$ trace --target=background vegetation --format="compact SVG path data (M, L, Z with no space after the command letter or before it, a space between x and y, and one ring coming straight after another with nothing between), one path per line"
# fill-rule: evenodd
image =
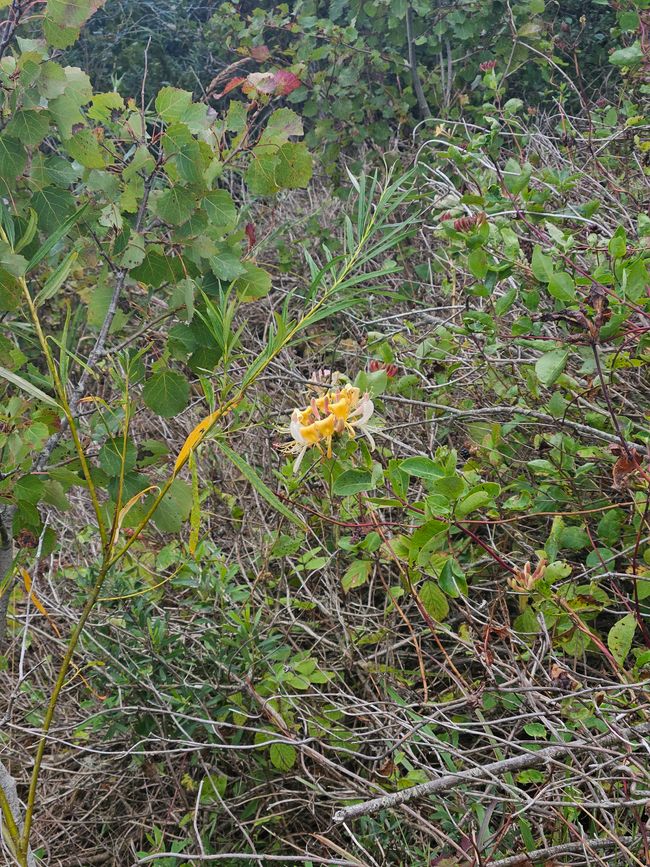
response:
M648 2L428 2L150 3L133 0L0 0L0 678L0 799L3 859L11 866L269 864L476 866L649 863L650 489L650 217L648 213L650 14Z

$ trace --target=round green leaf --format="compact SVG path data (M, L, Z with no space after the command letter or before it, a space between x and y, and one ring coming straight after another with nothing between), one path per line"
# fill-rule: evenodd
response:
M147 380L143 388L143 397L146 405L158 415L167 418L175 416L186 408L189 398L189 385L186 379L180 373L170 370L163 370L155 374Z

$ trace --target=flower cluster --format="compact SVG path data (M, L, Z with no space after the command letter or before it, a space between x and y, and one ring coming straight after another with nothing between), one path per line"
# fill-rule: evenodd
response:
M339 388L333 388L312 399L305 409L293 409L289 431L293 441L283 448L289 453L298 454L293 466L294 473L297 471L308 448L315 446L323 454L323 445L329 458L332 454L332 441L335 435L347 432L350 437L355 437L358 431L367 435L372 449L376 446L367 425L374 411L374 405L367 392L362 394L359 388L347 384Z

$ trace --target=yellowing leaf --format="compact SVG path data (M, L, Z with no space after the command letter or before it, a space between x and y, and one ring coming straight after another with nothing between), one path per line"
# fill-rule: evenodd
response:
M236 408L242 397L234 399L205 418L194 428L188 436L176 459L173 475L175 476L184 465L188 459L191 453L203 440L205 436L210 430L217 420Z
M135 505L150 491L155 490L159 490L158 486L154 485L151 485L139 492L130 499L119 512L115 532L115 537L119 532L126 516L131 509Z
M32 583L30 575L24 568L20 568L20 572L27 592L37 610L47 619L51 627L58 637L61 637L61 633L43 605L32 590Z
M192 452L202 441L204 437L221 415L221 410L216 410L204 419L191 431L186 440L177 457L174 467L174 476L183 467Z

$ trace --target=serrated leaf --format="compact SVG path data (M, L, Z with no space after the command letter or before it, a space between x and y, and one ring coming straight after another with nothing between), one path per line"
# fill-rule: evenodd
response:
M446 618L449 612L449 604L444 594L434 581L426 580L418 590L418 596L427 613L436 621L441 622Z
M289 771L295 765L297 754L295 748L289 744L283 743L273 743L270 748L269 755L271 763L275 768L281 771Z
M169 123L181 121L184 115L189 108L192 102L192 93L173 87L163 87L159 92L155 100L155 106L156 110L162 119Z
M229 250L219 252L208 260L213 273L218 279L229 282L244 274L246 270L239 257Z
M106 0L48 0L46 8L46 17L57 25L67 28L80 28L103 4Z
M288 142L280 147L277 156L277 164L275 170L275 181L281 189L291 189L306 188L311 180L313 169L312 158L304 142Z
M184 376L175 371L167 369L154 374L146 382L143 388L143 398L146 405L157 414L166 419L177 415L186 408L189 398L189 384Z
M233 288L242 302L246 302L258 299L264 297L269 293L272 284L270 275L264 270L249 262L242 262L243 272L233 283Z
M156 214L163 220L171 225L179 226L186 222L192 214L196 206L195 196L188 190L180 186L176 185L163 192L155 201L152 208Z
M27 161L27 153L21 143L9 137L0 136L0 179L9 184L13 183L23 172Z
M47 111L37 110L29 109L31 110L20 110L14 113L5 129L6 134L19 140L24 144L32 147L40 144L46 136L48 132L50 124L50 116Z
M45 189L35 192L32 198L32 206L38 215L39 221L39 228L46 233L53 233L69 224L69 218L75 206L75 200L70 192L52 187L46 187Z
M208 219L211 227L224 235L236 227L238 217L236 209L231 196L226 190L215 190L205 195L202 200L201 205L208 215Z
M105 168L109 160L107 154L101 147L98 141L90 130L81 130L76 133L64 143L64 147L70 156L79 163L86 168L93 169L98 169Z

